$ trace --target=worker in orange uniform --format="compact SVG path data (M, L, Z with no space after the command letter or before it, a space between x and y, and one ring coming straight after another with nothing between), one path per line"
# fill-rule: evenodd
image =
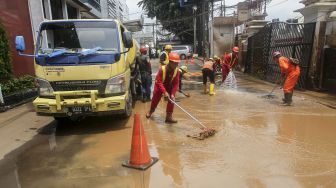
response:
M175 96L177 89L178 91L180 73L178 69L178 65L180 61L180 56L176 53L170 53L169 56L169 61L168 65L162 66L159 70L156 77L152 100L150 109L146 116L149 119L155 110L163 94L165 98L170 98L171 100L175 100ZM168 100L168 102L166 110L166 118L165 122L168 123L177 123L177 121L172 118L173 111L174 107L174 104Z
M202 68L203 82L203 86L204 94L207 94L207 81L208 77L210 81L210 89L209 93L210 95L214 95L215 94L214 85L215 87L214 72L214 60L211 58L209 58L208 61L205 61L203 66Z
M232 68L234 68L234 66L238 64L238 58L239 48L237 47L233 47L232 52L233 53L225 54L224 57L222 65L222 82L224 82Z
M282 78L286 78L286 79L283 86L284 95L283 104L285 106L290 106L292 102L292 98L294 89L296 85L300 75L300 67L296 64L290 59L283 56L282 56L280 52L277 51L273 53L273 60L279 64Z
M168 44L169 45L165 45L164 51L161 53L160 58L160 62L161 66L166 65L169 63L169 53L171 52L172 48L172 46Z

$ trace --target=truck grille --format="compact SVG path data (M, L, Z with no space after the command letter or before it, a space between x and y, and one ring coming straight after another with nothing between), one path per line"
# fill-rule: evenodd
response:
M79 80L75 81L60 81L52 82L50 83L54 91L68 91L87 90L98 90L99 94L103 94L105 90L107 80Z

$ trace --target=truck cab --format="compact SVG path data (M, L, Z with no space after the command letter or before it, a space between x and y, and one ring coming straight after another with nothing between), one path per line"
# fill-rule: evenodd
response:
M35 63L36 84L38 89L38 96L33 102L34 107L38 115L49 116L53 116L57 119L68 118L73 118L85 116L94 116L114 114L120 114L126 117L130 116L132 111L132 91L131 87L133 80L131 77L131 68L135 61L138 48L136 41L132 39L131 33L117 20L89 19L91 20L57 20L41 22L36 42L36 46L34 55ZM17 49L20 53L24 51L24 38L17 35L16 42Z

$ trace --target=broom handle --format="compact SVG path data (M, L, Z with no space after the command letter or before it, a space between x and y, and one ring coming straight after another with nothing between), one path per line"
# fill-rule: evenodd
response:
M204 128L207 128L205 125L196 118L193 116L183 108L174 101L169 97L168 96L168 100L178 107L184 112L188 115L200 125Z
M274 91L278 84L275 84L275 85L271 91L268 95L271 95ZM280 79L280 84L279 85L281 85L282 85L283 80L282 80L281 76L277 81L277 83Z

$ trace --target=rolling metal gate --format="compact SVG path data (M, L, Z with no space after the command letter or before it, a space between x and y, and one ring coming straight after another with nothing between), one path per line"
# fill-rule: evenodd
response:
M315 23L301 24L290 24L281 22L269 23L260 31L248 39L248 46L247 59L245 65L245 72L249 73L261 79L274 83L280 76L280 70L279 66L272 58L272 53L275 51L280 51L284 56L296 58L300 60L301 75L296 88L302 89L306 89L306 79L308 76L309 65L311 57L314 38Z

